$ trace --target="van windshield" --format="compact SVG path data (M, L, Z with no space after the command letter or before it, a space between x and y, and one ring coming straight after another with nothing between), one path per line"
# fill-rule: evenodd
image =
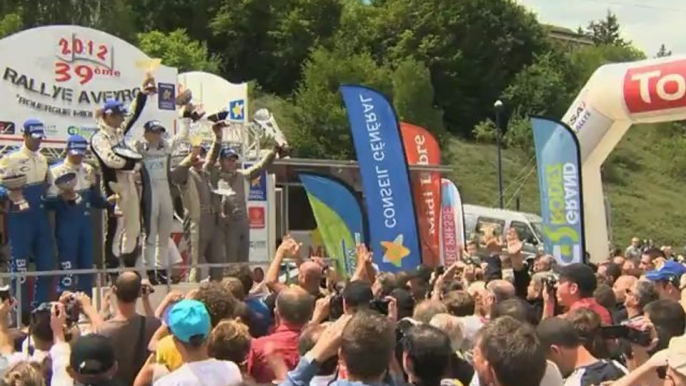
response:
M540 222L531 222L531 224L536 235L539 240L543 240L543 232L542 223Z

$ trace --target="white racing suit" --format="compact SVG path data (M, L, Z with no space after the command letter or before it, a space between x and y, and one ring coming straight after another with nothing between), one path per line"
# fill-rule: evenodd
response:
M141 172L142 182L142 199L143 221L145 233L145 243L143 247L143 257L144 265L148 271L163 268L162 262L167 260L169 240L172 230L174 209L171 194L169 177L171 156L178 143L187 138L191 122L191 118L182 118L180 131L169 141L162 139L158 145L151 145L143 138L136 142L136 149L143 157Z
M129 108L129 112L120 128L111 128L100 119L99 124L99 129L91 138L91 149L99 162L102 174L102 187L107 197L117 193L119 196L118 205L123 214L121 217L116 217L113 208L108 209L105 236L105 264L107 268L116 268L120 266L120 258L125 267L135 267L138 254L138 239L141 230L140 217L140 201L135 179L135 172L136 162L130 161L116 155L112 148L124 141L126 133L130 130L140 115L145 105L147 98L146 94L139 92L135 100Z
M250 238L250 230L247 211L246 183L249 188L252 181L259 178L263 170L271 165L277 154L275 148L256 164L246 169L240 169L233 172L219 172L218 188L229 190L230 194L222 197L221 205L222 215L221 226L226 262L249 262Z
M173 183L178 184L180 188L185 209L185 219L189 228L191 244L191 258L192 264L207 263L221 263L223 254L218 226L220 198L213 192L211 172L218 157L220 144L216 139L212 144L203 167L200 171L192 167L190 155L180 162L171 172L170 177ZM211 268L210 273L211 280L221 280L223 268ZM190 270L189 280L194 283L200 280L200 270L194 267Z

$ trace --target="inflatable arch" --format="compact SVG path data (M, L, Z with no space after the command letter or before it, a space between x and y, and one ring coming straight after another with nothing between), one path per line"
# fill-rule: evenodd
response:
M608 255L608 237L607 222L600 169L602 164L631 126L636 124L666 122L686 119L686 55L634 62L605 65L596 70L561 120L567 124L576 132L579 139L581 155L585 219L585 234L591 236L586 238L586 248L593 261L600 261Z

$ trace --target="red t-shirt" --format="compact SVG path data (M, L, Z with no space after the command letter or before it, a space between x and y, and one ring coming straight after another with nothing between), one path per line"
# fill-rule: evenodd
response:
M294 369L297 365L299 360L298 345L301 332L301 328L296 328L281 324L270 335L252 340L250 352L248 358L248 372L254 379L256 383L270 383L276 378L267 360L265 350L267 343L271 342L274 346L277 352L284 360L289 371Z
M569 312L581 308L586 308L592 310L600 316L601 321L603 325L612 325L613 323L612 318L608 310L597 302L594 298L585 298L576 302L570 307Z

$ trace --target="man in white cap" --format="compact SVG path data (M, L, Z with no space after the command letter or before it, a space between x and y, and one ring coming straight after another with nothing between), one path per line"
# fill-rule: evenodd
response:
M73 292L77 291L91 294L93 287L93 275L81 275L76 278L69 271L76 269L92 269L94 262L93 222L90 213L93 208L102 209L111 207L110 203L105 199L96 184L96 176L94 168L90 165L82 162L89 145L88 141L80 135L71 135L67 141L67 155L65 159L56 163L51 166L48 180L50 184L47 195L49 205L56 213L56 222L55 231L60 267L66 274L60 278L57 291L62 292L66 290ZM75 182L71 189L63 190L58 185L59 178L69 174L73 175Z

